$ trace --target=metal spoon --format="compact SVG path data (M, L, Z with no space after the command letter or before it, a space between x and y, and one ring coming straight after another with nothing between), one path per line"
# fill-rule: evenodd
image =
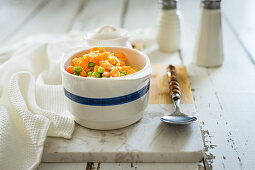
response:
M171 65L170 64L167 71L169 79L169 85L173 102L175 106L175 111L171 114L170 115L161 117L161 121L172 124L189 124L197 120L197 118L193 116L189 116L185 114L180 111L180 98L181 96L179 84L177 80L176 75L175 67Z

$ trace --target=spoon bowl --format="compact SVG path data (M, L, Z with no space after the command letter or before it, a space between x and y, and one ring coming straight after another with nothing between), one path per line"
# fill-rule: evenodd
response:
M169 116L165 116L161 117L161 121L166 122L164 123L177 124L189 124L197 120L197 118L192 116L175 116L167 115Z
M181 112L179 107L180 101L180 95L178 93L174 93L172 96L172 99L175 106L175 110L172 114L165 116L161 117L161 121L166 122L164 123L177 124L189 124L197 120L197 118L196 117L187 115Z

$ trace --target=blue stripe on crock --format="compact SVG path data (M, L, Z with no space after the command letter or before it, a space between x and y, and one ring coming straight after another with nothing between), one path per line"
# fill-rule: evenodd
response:
M75 102L78 103L85 105L98 106L107 106L118 105L126 103L131 102L138 99L142 97L149 91L150 83L149 81L148 84L139 90L133 93L126 95L117 97L109 98L89 98L76 95L71 93L64 88L64 92L66 96L66 97Z

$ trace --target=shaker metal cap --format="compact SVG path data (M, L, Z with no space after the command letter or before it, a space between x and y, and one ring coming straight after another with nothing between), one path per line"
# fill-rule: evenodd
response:
M178 0L159 0L159 5L161 9L176 9L177 7Z
M202 6L207 9L220 9L221 0L202 0Z

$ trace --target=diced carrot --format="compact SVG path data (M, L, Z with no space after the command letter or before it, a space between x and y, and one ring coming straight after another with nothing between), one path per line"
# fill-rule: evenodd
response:
M134 69L130 69L127 73L128 74L132 74L136 72Z
M107 51L103 48L100 48L99 51L99 53L103 53Z
M111 65L116 65L119 61L117 57L113 56L109 56L107 60L109 61L109 63L113 64Z
M120 71L119 73L118 68L115 67L111 70L113 71L110 71L109 75L113 77L120 77Z
M110 72L104 71L105 72L101 75L108 77L110 76L109 73Z
M100 66L94 66L94 72L97 72L99 67Z
M122 71L122 67L118 66L115 67L119 70L117 71Z
M80 61L79 66L83 68L85 70L88 66L88 60L84 58L82 58L81 63Z
M80 73L80 76L85 77L87 76L87 74L83 69Z
M80 61L81 63L81 58L80 57L78 58L74 58L72 61L74 65L75 66L79 66Z
M88 60L88 55L83 55L83 58L87 60Z
M85 69L85 70L87 73L93 70L90 69L92 68L87 67L89 68Z
M92 52L97 51L100 49L97 47L93 47L93 49L92 47L90 51Z
M109 52L105 52L101 54L101 60L107 60L107 59L110 55L110 53Z
M100 64L101 58L101 56L99 55L95 57L94 61L96 64Z
M122 66L122 70L127 72L132 68L130 66Z
M84 58L82 58L81 61L83 62L87 62L88 64L88 58L86 57Z
M125 62L127 60L125 54L123 53L117 53L116 56L118 59Z
M125 62L121 61L119 62L120 64L120 66L125 66Z
M93 56L88 56L88 61L91 62L95 62L95 57Z
M100 66L104 68L104 69L109 71L110 70L112 69L113 65L111 64L106 60L104 61L100 61Z
M73 74L74 72L74 67L72 66L68 66L66 70L67 72Z

